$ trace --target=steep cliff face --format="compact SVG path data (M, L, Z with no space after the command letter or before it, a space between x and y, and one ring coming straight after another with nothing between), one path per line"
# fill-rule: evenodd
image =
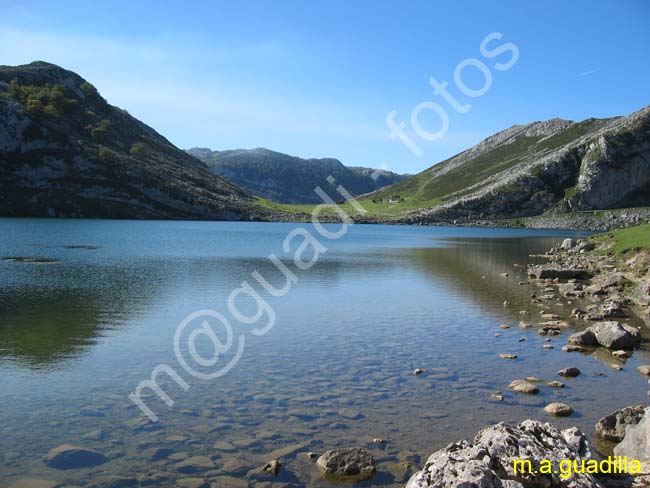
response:
M503 219L538 215L550 211L596 210L650 205L650 106L628 116L609 119L589 119L579 123L556 119L511 128L494 135L468 150L410 179L386 188L383 192L400 192L408 198L421 199L425 204L427 196L432 205L412 212L404 220L409 221L425 221L467 219ZM415 187L420 194L409 191ZM429 190L429 195L421 196Z
M572 205L579 209L588 210L628 206L647 205L650 198L650 118L646 111L646 117L639 117L615 131L603 134L590 144L582 160L576 195L571 201Z
M260 209L249 194L210 172L204 164L180 150L151 128L131 116L125 111L108 104L92 85L74 73L48 63L36 62L29 65L14 67L0 66L0 212L4 216L48 216L134 218L255 219L272 218L268 210Z

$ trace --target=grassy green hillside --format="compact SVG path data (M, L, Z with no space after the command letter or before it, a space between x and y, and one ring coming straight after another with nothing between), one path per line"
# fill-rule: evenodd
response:
M446 172L441 172L445 165L450 164L458 155L433 166L422 172L401 182L382 189L363 199L364 206L374 212L385 212L391 215L396 215L403 211L429 207L442 203L453 197L461 196L469 192L470 187L478 185L487 178L536 157L540 157L580 137L604 122L598 119L588 119L547 138L521 136L510 143L501 145ZM372 200L385 200L392 195L399 195L402 200L399 204L391 204L384 202L373 204Z
M617 230L593 237L598 242L607 245L605 253L623 254L633 250L645 249L650 250L650 224L646 224L640 226Z
M359 203L367 210L365 216L392 219L397 218L419 210L426 209L464 195L480 187L486 179L522 163L538 159L578 138L605 123L605 119L588 119L582 122L573 124L549 137L521 135L495 145L485 151L476 151L478 156L466 158L472 149L452 157L413 176L360 198ZM280 205L270 201L259 202L275 210L310 212L313 206ZM346 203L343 207L350 215L359 215L358 209ZM389 197L399 195L401 201L390 203Z

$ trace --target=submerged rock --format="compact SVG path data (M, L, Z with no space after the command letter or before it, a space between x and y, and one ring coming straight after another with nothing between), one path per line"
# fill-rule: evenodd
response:
M650 376L650 365L642 365L637 368L637 371L643 375Z
M53 481L41 479L33 478L22 478L15 481L9 485L9 488L57 488L61 486L61 483Z
M555 416L562 417L570 416L573 412L573 408L568 405L563 403L554 402L543 408L548 413Z
M512 390L520 393L531 394L535 394L539 393L539 388L535 385L524 379L513 380L509 385L508 388Z
M209 488L210 484L201 478L183 478L176 481L177 485L182 488Z
M615 442L619 442L624 439L626 427L638 424L644 415L644 407L641 405L635 405L618 410L607 415L600 419L595 426L596 435L603 439Z
M502 359L516 359L518 356L516 354L508 353L501 353L497 356Z
M531 420L527 420L516 426L500 423L480 431L472 442L464 441L454 443L431 455L426 462L424 469L413 475L407 483L406 488L497 488L570 486L574 488L596 488L601 486L591 474L575 474L569 486L560 477L557 467L561 461L566 459L580 462L590 456L588 444L583 434L575 428L569 429L561 432L550 424ZM530 460L532 468L530 472L514 472L514 460ZM555 468L548 474L539 474L541 460L549 460Z
M376 468L373 457L370 452L363 448L356 447L331 450L326 452L319 457L316 463L325 476L344 481L360 481L372 478Z
M574 367L568 367L558 371L558 375L568 378L574 378L580 375L582 373L581 372L578 368Z
M262 468L262 471L270 474L276 477L278 476L281 468L281 463L277 460L272 460L264 465Z
M63 444L50 450L44 459L48 466L58 469L68 469L83 468L100 465L108 461L108 458L100 452L68 444Z
M176 466L177 471L184 473L192 473L210 470L216 467L213 461L209 457L205 456L194 456L183 460L179 462Z
M85 488L129 488L138 486L138 480L132 477L112 476L103 476L95 479L91 482L86 485Z

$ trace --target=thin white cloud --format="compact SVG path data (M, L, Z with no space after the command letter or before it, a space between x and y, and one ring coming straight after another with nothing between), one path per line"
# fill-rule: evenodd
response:
M595 70L591 70L583 72L578 74L577 77L582 77L590 75L595 73L598 72L598 69L593 69Z

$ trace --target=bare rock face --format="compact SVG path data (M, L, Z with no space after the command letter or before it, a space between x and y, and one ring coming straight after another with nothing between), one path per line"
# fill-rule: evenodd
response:
M49 467L60 469L67 469L84 468L99 465L108 461L108 458L103 454L97 451L67 444L63 444L49 451L44 460Z
M427 196L425 190L441 186L443 177L449 179L449 174L468 174L465 187L445 195L441 203L404 218L404 222L479 221L507 218L539 216L551 209L555 210L543 225L557 227L563 215L575 215L575 211L647 206L650 202L650 138L647 133L650 126L650 107L645 107L627 116L607 119L589 119L576 123L566 121L550 123L551 130L533 131L541 123L512 128L492 136L474 147L428 169L414 177L421 188L415 196ZM511 164L480 177L471 171L473 162L504 161L506 153Z
M641 305L650 305L650 278L645 280L641 281L634 291L632 295L632 299Z
M331 450L326 452L318 458L316 463L325 476L343 481L360 481L372 478L375 471L375 466L373 457L370 452L363 448L354 447Z
M650 141L636 130L637 126L643 127L647 123L640 114L634 114L626 127L609 133L604 133L589 145L587 152L583 158L577 187L580 195L579 204L582 209L589 209L612 208L617 206L622 196L645 190L650 179Z
M645 413L641 419L637 424L626 428L624 438L614 449L615 456L626 456L632 459L639 459L642 464L642 469L644 474L650 473L650 418L650 407L645 409Z
M629 426L637 425L644 415L644 407L641 405L634 405L611 413L601 418L595 426L596 433L600 438L611 441L616 442L622 441L625 435L625 429Z
M579 462L590 457L589 449L585 436L575 428L560 431L550 424L531 420L527 420L516 426L500 423L480 431L472 442L463 441L452 444L430 456L425 465L424 469L413 475L407 484L406 488L467 488L472 487L487 488L550 487L569 486L573 488L596 488L601 486L593 476L588 474L576 474L569 484L553 472L558 472L559 462L565 459L574 460ZM514 460L530 460L532 467L530 473L514 472ZM540 462L544 459L550 460L554 467L550 474L539 474Z

